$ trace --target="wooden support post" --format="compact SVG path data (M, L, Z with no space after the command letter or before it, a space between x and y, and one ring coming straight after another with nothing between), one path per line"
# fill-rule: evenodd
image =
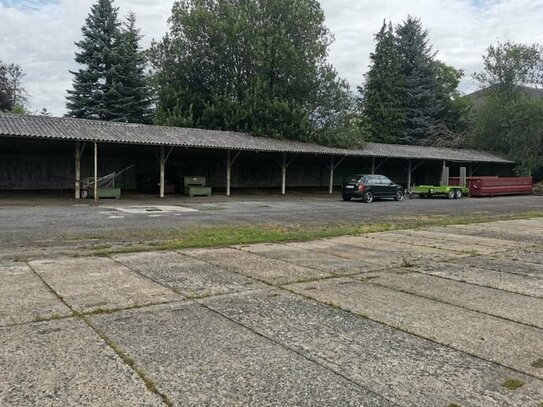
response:
M226 175L226 196L230 196L231 194L231 165L232 167L231 158L231 150L227 150L227 156Z
M329 167L330 172L329 185L329 194L333 194L333 190L334 174L335 169L345 160L346 156L344 156L336 162L333 155L331 159Z
M227 150L226 171L226 196L230 196L231 194L231 173L232 167L241 153L241 150L239 151L232 157L231 150Z
M84 145L79 142L76 142L75 149L75 199L77 200L81 199L81 159Z
M407 189L410 190L411 190L412 176L412 161L410 160L408 160L408 172L407 185Z
M473 175L473 163L470 163L468 171L469 171L468 173L469 175L467 176L472 177Z
M287 162L287 153L283 153L282 156L282 161L279 161L276 157L276 160L282 171L281 190L282 195L286 195L286 180L287 168L290 166L297 156L297 154L295 155Z
M282 179L281 190L281 194L284 195L286 194L286 177L287 163L286 159L287 159L286 153L283 153L283 160L281 168L282 168Z
M330 165L330 170L329 189L329 194L333 194L333 190L334 172L334 168L335 170L334 163L334 158L332 155Z
M161 146L160 149L159 161L160 171L159 190L159 194L160 198L164 198L165 196L165 167L166 163L170 156L172 152L174 147L170 147L169 151L166 154L165 146Z
M371 169L371 173L372 175L375 174L375 157L372 157Z
M443 160L442 164L441 181L441 185L447 185L448 183L448 179L445 179L446 175L446 160Z
M94 195L94 205L98 205L98 176L98 146L97 142L94 142Z
M165 147L161 145L160 150L160 157L159 161L160 165L160 181L159 192L160 198L164 198L165 194Z

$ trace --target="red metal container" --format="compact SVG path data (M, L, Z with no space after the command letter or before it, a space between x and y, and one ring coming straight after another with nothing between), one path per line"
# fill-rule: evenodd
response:
M467 177L467 182L470 196L487 196L510 195L514 195L533 194L533 179L530 177L508 177L486 176L482 176L480 177ZM459 185L459 177L454 177L449 180L449 185Z

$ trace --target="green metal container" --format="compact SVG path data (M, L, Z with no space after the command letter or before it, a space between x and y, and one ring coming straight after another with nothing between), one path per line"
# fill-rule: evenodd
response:
M120 199L121 197L121 188L98 188L98 198L101 199ZM94 190L92 189L88 191L88 197L92 199L94 198Z
M187 186L185 187L184 188L184 195L186 195L190 197L199 196L211 196L213 190L209 187L195 186Z

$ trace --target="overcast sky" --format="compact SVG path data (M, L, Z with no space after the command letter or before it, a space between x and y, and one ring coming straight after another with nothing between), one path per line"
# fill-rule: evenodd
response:
M326 15L326 23L335 36L335 42L331 48L330 59L342 77L346 78L353 87L360 85L369 63L369 53L374 49L373 34L379 30L384 19L399 23L409 14L420 17L424 26L430 30L430 39L441 60L467 72L460 88L465 92L476 89L476 85L470 78L471 74L483 68L481 55L489 44L499 41L510 40L526 43L543 43L543 0L320 0ZM82 25L94 0L0 0L0 61L19 63L27 74L24 83L31 97L31 109L36 110L46 107L55 115L64 115L66 90L71 87L71 76L67 70L76 68L73 60L75 49L74 42L80 38ZM167 29L167 21L174 0L115 0L122 15L132 10L137 14L146 47L153 38L160 38Z

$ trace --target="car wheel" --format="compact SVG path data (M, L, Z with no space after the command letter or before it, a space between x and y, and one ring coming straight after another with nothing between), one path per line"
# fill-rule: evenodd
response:
M348 195L342 194L342 197L343 201L349 201L353 198L352 197Z
M463 194L462 190L458 189L457 189L455 193L455 199L459 199L463 198Z
M373 201L374 197L372 192L370 191L366 191L363 196L363 201L366 203L371 203Z
M394 197L394 200L397 201L402 201L404 197L404 193L401 191L397 191Z
M450 189L447 195L448 199L454 199L456 197L456 193L454 189Z

